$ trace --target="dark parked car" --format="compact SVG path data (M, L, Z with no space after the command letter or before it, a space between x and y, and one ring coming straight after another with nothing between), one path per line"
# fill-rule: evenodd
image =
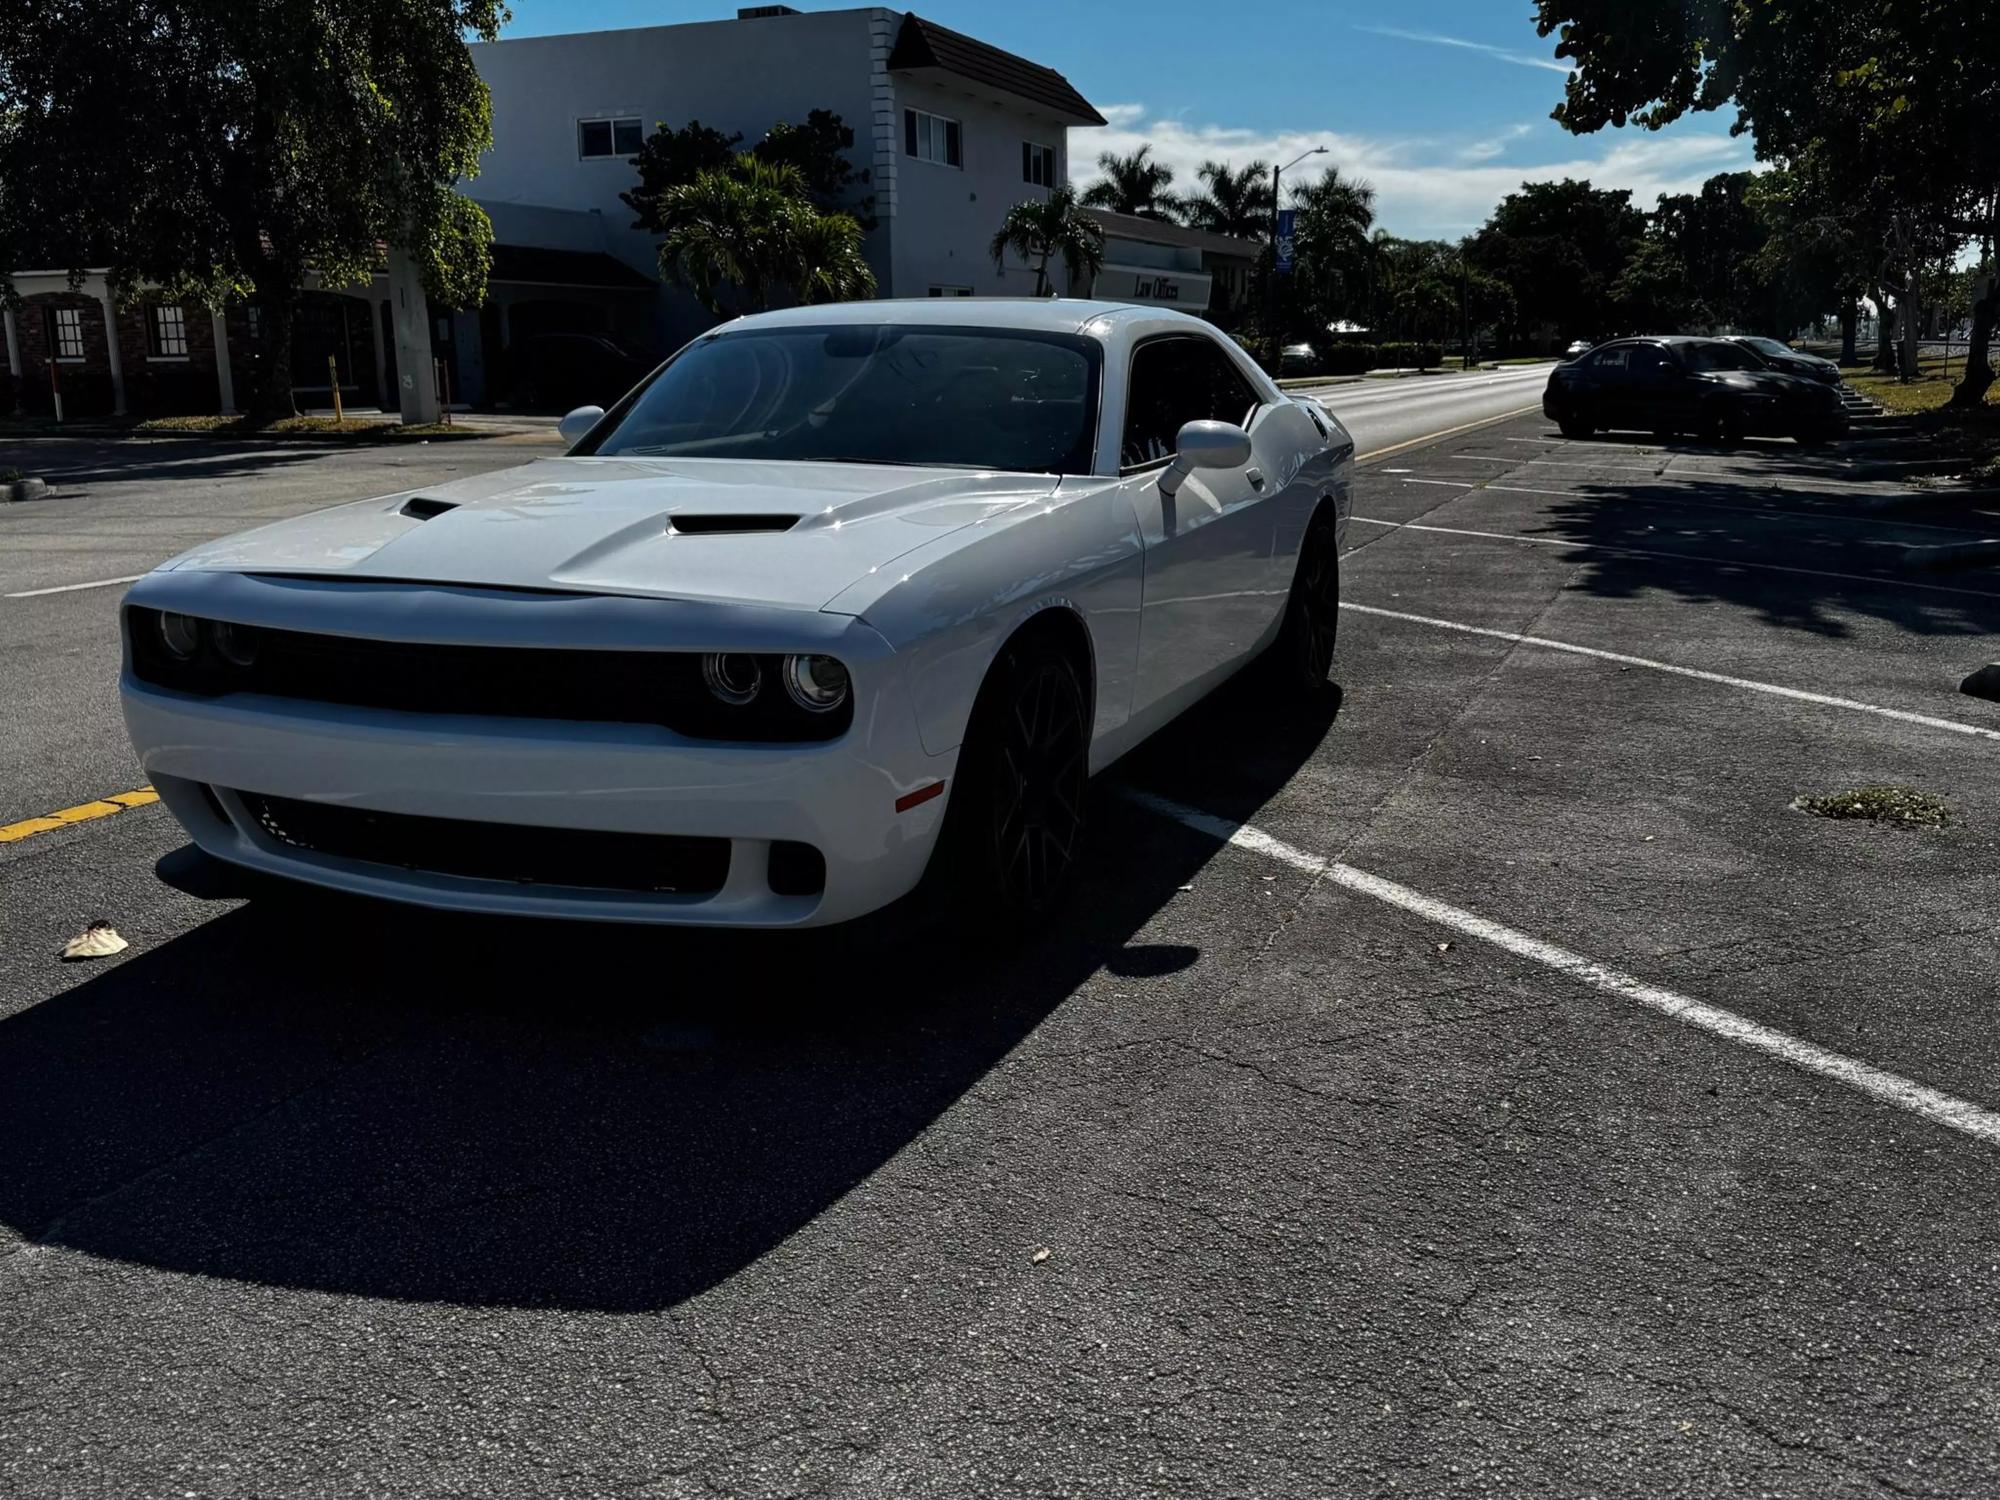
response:
M1749 435L1790 436L1805 444L1832 440L1846 431L1847 419L1838 394L1832 386L1771 370L1760 357L1733 343L1715 339L1675 337L1617 340L1554 369L1544 395L1544 411L1569 438L1584 438L1599 430L1637 430L1667 437L1689 432L1712 441L1734 443Z
M1760 336L1730 335L1724 341L1749 349L1776 371L1833 385L1839 384L1842 378L1838 363L1796 350L1779 340Z
M656 364L602 335L579 333L549 333L528 338L508 349L513 376L512 401L519 408L564 412L586 404L608 408L638 383Z

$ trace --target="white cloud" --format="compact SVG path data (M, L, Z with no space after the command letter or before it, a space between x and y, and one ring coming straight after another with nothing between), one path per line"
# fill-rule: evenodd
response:
M1467 163L1476 163L1494 160L1505 153L1515 143L1533 132L1534 126L1527 124L1516 124L1494 137L1473 142L1461 148L1457 154L1459 161Z
M1378 224L1394 233L1411 237L1457 237L1479 228L1502 198L1528 181L1587 179L1597 187L1630 189L1636 206L1650 211L1661 194L1695 191L1710 175L1752 167L1750 144L1725 133L1683 129L1666 133L1614 132L1573 142L1578 149L1533 163L1495 158L1518 153L1534 126L1516 126L1496 138L1468 142L1380 138L1330 131L1260 131L1163 116L1139 103L1100 108L1109 125L1070 132L1071 174L1081 187L1102 175L1096 164L1100 152L1130 153L1145 144L1176 173L1175 191L1191 189L1202 161L1285 163L1321 144L1331 152L1298 166L1287 181L1311 179L1329 164L1376 187Z
M1357 30L1384 37L1475 52L1512 65L1552 71L1567 75L1571 70L1567 65L1557 60L1518 52L1492 45L1447 35L1373 26L1356 26Z

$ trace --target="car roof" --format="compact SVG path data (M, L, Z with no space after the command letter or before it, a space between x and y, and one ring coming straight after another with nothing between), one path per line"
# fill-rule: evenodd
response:
M802 327L867 324L922 324L1070 333L1089 331L1102 334L1125 322L1171 320L1214 334L1214 326L1198 318L1166 308L1089 299L953 297L874 300L813 305L753 315L723 325L723 330L756 327Z

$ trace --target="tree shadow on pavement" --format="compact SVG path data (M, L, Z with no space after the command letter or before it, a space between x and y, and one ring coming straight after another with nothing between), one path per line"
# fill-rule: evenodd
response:
M932 938L864 945L841 937L740 936L445 916L341 897L264 894L0 1024L0 1219L31 1241L187 1273L391 1299L626 1312L669 1307L714 1285L784 1241L916 1138L1099 968L1171 973L1176 951L1130 941L1212 851L1100 786L1097 849L1068 913L1044 939L1012 954L972 955ZM1327 734L1339 701L1277 730L1247 687L1226 690L1192 712L1112 781L1206 766L1215 809L1246 816L1285 783Z
M1833 638L1852 636L1855 616L1877 619L1909 632L1937 636L1986 635L2000 627L2000 580L1991 571L1937 574L1908 568L1902 560L1905 548L1924 532L1895 532L1893 518L1847 514L1884 523L1875 527L1799 508L1800 494L1790 493L1763 511L1742 484L1675 481L1656 485L1590 481L1575 484L1570 498L1550 500L1542 523L1527 534L1609 549L1638 549L1625 555L1608 550L1583 558L1574 588L1615 599L1665 591L1689 602L1721 605L1753 612L1768 624ZM1830 486L1825 499L1839 506L1838 488ZM1931 533L1941 543L1953 537Z

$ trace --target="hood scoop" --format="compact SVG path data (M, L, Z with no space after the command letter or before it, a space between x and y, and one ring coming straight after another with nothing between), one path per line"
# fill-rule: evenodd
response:
M419 521L424 521L457 508L457 503L443 500L423 497L409 499L399 510L400 515Z
M800 517L796 515L770 514L682 514L670 516L668 523L671 532L682 535L721 535L759 533L779 533L788 531L798 524Z

